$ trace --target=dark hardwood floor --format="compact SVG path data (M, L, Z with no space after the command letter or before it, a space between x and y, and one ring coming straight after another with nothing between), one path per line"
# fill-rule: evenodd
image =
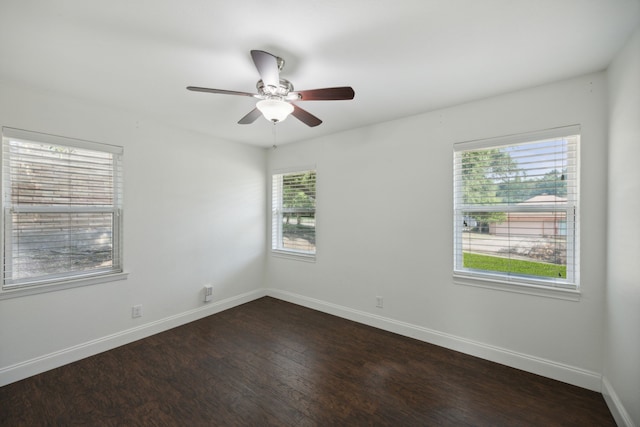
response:
M384 425L403 426L611 426L616 425L600 394L342 319L271 298L264 298L148 338L0 388L0 422L1 426L80 425L103 426L208 426L212 425L235 426L336 426Z

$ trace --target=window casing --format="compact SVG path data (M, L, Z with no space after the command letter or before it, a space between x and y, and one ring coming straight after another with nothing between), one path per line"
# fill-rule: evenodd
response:
M571 126L532 133L454 144L454 278L474 279L485 284L493 282L512 287L533 287L577 292L579 281L579 126Z
M305 170L287 173L277 174L272 175L272 252L310 259L315 259L316 247L316 170Z
M122 148L113 146L8 128L3 128L2 170L3 238L2 252L3 266L2 292L10 292L27 288L50 289L64 282L74 281L81 285L84 279L97 283L94 278L122 273Z

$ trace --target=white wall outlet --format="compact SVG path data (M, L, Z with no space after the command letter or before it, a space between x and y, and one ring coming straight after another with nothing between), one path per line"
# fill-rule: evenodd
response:
M207 302L211 301L213 297L213 286L211 285L205 285L204 288L204 301Z
M379 308L383 308L383 297L379 296L377 296L376 299L376 307Z
M134 305L132 308L132 318L137 318L142 317L143 313L141 304L137 305Z

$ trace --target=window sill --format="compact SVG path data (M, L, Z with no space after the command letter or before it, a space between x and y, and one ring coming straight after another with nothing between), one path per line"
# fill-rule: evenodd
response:
M315 263L316 259L315 253L311 254L310 253L290 251L280 250L275 249L271 251L274 257L290 259L300 261L306 262Z
M509 281L453 273L453 280L454 284L461 285L479 287L488 289L532 295L571 301L580 301L581 295L580 291L576 289L572 289Z
M120 272L94 276L85 277L60 281L38 285L34 285L4 289L0 291L0 300L26 296L80 287L122 280L126 280L128 276L128 272Z

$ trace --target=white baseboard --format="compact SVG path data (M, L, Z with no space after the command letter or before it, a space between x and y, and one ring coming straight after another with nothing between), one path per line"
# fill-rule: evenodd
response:
M637 427L622 403L606 376L603 376L602 383L602 391L605 401L615 420L617 425L621 427Z
M402 335L498 363L591 390L601 392L602 384L602 376L598 373L530 355L525 354L467 339L412 324L357 310L289 292L275 289L266 289L266 295L313 309Z
M552 361L463 338L366 312L284 291L273 289L260 289L220 301L214 302L192 310L142 325L9 366L0 368L0 387L29 377L135 341L237 306L265 296L269 296L395 333L447 348L588 389L600 392L604 385L600 374ZM621 425L635 427L609 385L610 393L607 402L611 409L615 408L626 423Z
M204 305L195 309L135 327L48 354L9 366L0 369L0 387L29 377L79 360L132 342L220 312L265 296L265 290L261 289Z

